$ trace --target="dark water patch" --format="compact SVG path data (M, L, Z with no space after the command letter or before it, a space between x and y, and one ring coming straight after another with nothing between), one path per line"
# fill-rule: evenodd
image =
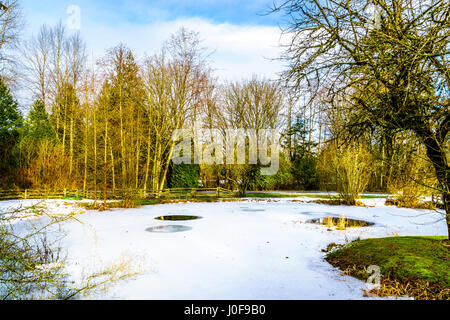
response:
M146 229L147 232L158 233L174 233L192 230L192 227L179 225L168 225L164 226L159 226L151 227Z
M160 216L155 218L156 220L169 221L180 221L195 220L200 219L202 218L198 216L182 215L168 215L166 216Z

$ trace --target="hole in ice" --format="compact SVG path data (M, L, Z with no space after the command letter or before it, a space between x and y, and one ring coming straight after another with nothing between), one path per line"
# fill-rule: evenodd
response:
M165 226L159 226L151 227L146 229L147 232L158 233L174 233L179 232L188 231L192 229L192 227L179 225L169 225Z
M200 219L202 218L198 216L180 215L169 215L167 216L160 216L155 218L156 220L169 221L180 221L193 220Z
M336 227L339 229L344 229L352 227L363 227L372 226L375 224L373 223L362 220L350 219L351 218L341 217L334 217L328 216L330 217L325 217L314 219L308 220L307 223L310 223L324 225L330 227Z

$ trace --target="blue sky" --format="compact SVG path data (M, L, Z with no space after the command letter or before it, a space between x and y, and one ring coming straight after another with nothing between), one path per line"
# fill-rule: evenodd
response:
M119 21L125 21L140 24L150 23L155 20L172 20L181 17L202 17L218 23L222 23L226 22L236 24L269 25L277 25L279 18L276 14L267 14L272 6L272 1L264 0L249 0L245 1L235 0L108 0L98 0L94 1L80 0L64 0L60 1L52 0L22 0L21 2L29 14L42 17L48 16L49 21L64 16L66 8L71 5L78 5L83 9L88 18L95 18L104 23L113 23Z
M199 32L205 46L214 51L212 58L214 61L213 66L217 71L217 75L223 79L234 80L241 78L248 78L254 75L273 79L282 70L281 62L270 60L278 57L281 51L278 46L280 38L280 17L276 14L265 15L270 9L273 1L267 0L184 0L99 0L95 1L81 0L39 0L20 0L28 27L24 37L29 37L38 30L42 24L52 25L61 20L64 24L68 19L67 7L77 5L81 11L81 34L86 41L90 53L96 57L103 55L105 50L121 42L125 43L135 51L138 57L158 51L164 41L181 26Z

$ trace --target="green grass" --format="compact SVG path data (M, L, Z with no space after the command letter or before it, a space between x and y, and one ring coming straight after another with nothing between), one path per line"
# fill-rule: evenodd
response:
M338 250L329 253L326 259L333 265L338 267L342 270L356 266L361 269L370 265L376 265L380 267L382 276L388 278L397 280L403 283L413 282L417 280L439 285L442 288L450 288L450 262L448 259L450 256L450 243L446 241L447 237L394 237L392 238L387 238L360 240L351 243ZM361 271L359 278L363 278L363 274Z
M135 200L134 202L135 204L140 206L147 205L152 205L168 203L179 201L184 202L182 201L203 202L217 202L222 201L233 200L233 198L219 198L208 196L196 196L198 197L191 198L187 198L171 197L155 199L139 200Z
M387 198L387 196L383 196L369 195L364 195L359 198L361 199L380 199Z
M256 193L248 192L245 197L260 198L295 198L302 197L315 198L328 199L332 199L333 197L328 195L320 194L291 194L271 193Z
M82 200L82 198L80 197L74 197L66 196L68 197L63 197L62 200Z
M292 198L305 197L309 198L328 199L339 199L339 196L335 195L321 194L292 194L270 193L256 193L250 192L246 194L246 197L259 198ZM364 195L359 198L364 199L369 199L386 198L386 196L366 195Z

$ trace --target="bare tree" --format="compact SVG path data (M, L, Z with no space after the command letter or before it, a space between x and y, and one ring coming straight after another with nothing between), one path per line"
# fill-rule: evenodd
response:
M21 30L23 26L23 20L21 8L17 0L6 0L1 2L0 11L0 76L7 81L13 80L15 71L10 68L11 64L15 62L13 55L11 50L17 48L18 43Z
M443 197L449 236L450 232L450 170L448 159L450 122L449 101L450 74L449 70L450 46L450 2L443 0L417 1L411 0L288 0L275 9L284 11L291 21L286 31L293 37L284 57L291 63L285 76L294 87L309 87L315 92L326 87L330 98L338 98L345 103L347 118L344 132L356 137L374 128L391 133L406 131L413 132L426 148L428 158L433 165Z
M282 91L278 83L267 80L260 80L254 77L252 79L239 82L230 83L223 88L223 105L216 116L219 120L220 128L224 131L227 129L254 129L259 135L258 130L263 129L279 129L282 119L283 98L281 93ZM233 181L239 188L241 194L245 195L246 191L258 175L261 166L257 163L228 166L227 180ZM250 152L248 162L252 162L256 159L250 160ZM226 144L233 143L229 140ZM234 157L238 156L235 153ZM250 136L248 138L250 143Z
M47 108L47 96L49 88L49 69L51 45L50 40L51 33L49 28L45 25L43 25L40 30L37 36L32 38L29 42L27 42L22 53L24 58L24 66L25 80L28 84L28 86L36 99L41 100Z
M170 38L159 55L146 59L144 70L144 81L145 85L148 120L150 125L147 146L147 155L153 154L153 161L147 158L145 186L148 180L150 161L153 165L152 175L153 179L152 189L161 191L164 187L175 143L171 138L173 130L180 129L189 122L191 124L195 122L201 111L203 103L205 103L204 94L208 87L209 71L205 55L205 50L202 46L197 33L182 28Z

